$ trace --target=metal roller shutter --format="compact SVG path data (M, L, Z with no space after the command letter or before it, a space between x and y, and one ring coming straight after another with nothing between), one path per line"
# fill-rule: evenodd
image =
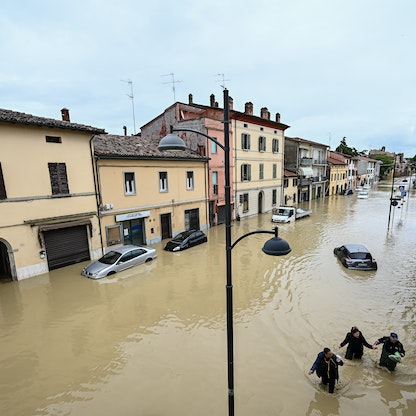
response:
M44 239L48 261L48 265L50 270L59 268L90 259L88 242L87 225L81 225L79 226L62 228L44 231Z

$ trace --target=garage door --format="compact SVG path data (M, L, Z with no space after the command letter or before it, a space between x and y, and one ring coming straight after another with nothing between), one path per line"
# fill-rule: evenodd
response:
M84 224L80 226L61 228L48 231L44 231L44 237L49 269L52 270L72 264L88 260L90 259L88 240L87 228Z

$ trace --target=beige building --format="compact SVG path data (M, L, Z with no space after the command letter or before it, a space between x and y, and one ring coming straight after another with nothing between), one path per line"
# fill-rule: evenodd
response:
M283 193L283 172L284 132L289 126L280 123L280 115L276 113L276 120L271 120L269 111L265 107L260 110L260 117L253 115L253 107L252 103L246 103L244 113L231 112L231 128L233 132L234 140L234 176L235 208L236 216L241 218L271 211L274 208L282 203Z
M208 196L207 183L207 158L189 150L177 153L161 152L157 149L160 139L137 136L98 135L93 139L97 181L99 185L99 198L100 220L104 247L123 244L149 245L174 236L183 230L208 228L209 223L207 209Z
M68 109L62 109L62 121L1 109L0 115L0 276L4 279L18 280L41 274L60 267L90 259L101 248L95 187L90 146L90 142L94 134L104 134L105 130L70 122Z

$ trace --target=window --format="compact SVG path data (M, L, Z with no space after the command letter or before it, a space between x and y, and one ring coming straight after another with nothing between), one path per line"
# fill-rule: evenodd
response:
M217 171L213 171L212 174L213 193L213 195L218 195L218 173Z
M250 181L251 179L251 165L249 164L244 164L242 165L241 166L241 181Z
M242 133L241 138L241 146L243 150L249 150L250 148L250 135L245 133Z
M62 143L61 137L55 136L45 136L46 142L49 143Z
M167 192L168 190L168 181L167 172L159 172L159 180L160 192Z
M288 180L289 181L288 179L284 179L284 188L287 188L288 186L288 182L289 184Z
M292 180L292 186L295 187L297 186L297 179L296 178Z
M108 226L107 226L105 230L106 232L107 246L116 245L122 243L122 230L121 223L120 225Z
M278 190L274 189L272 191L272 205L276 205L277 201L277 191Z
M249 197L248 193L242 195L243 203L243 212L248 212L249 210Z
M277 139L273 139L272 142L272 152L274 153L278 153L279 151L279 140Z
M277 164L273 164L272 178L275 179L277 178Z
M69 190L67 174L66 165L65 163L48 163L52 191L52 195L56 195L69 194Z
M187 171L186 184L187 190L191 190L194 189L194 172L192 171Z
M258 146L258 150L261 152L267 151L266 150L266 137L262 136L259 136Z
M1 162L0 164L0 199L7 199L6 189L5 186L4 179L2 171Z
M264 179L264 165L265 164L261 163L259 165L259 179Z
M212 154L216 154L217 152L217 144L215 142L211 141L211 152Z
M125 172L124 175L125 191L125 195L135 195L136 192L135 187L135 176L134 172Z

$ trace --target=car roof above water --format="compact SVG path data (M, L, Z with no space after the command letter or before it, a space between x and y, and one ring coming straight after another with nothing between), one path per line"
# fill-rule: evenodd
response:
M114 248L113 248L108 251L114 251L123 254L133 249L142 248L142 246L130 245L123 245L125 246L121 246Z
M369 251L364 245L358 244L344 244L344 247L350 252L360 252L369 253Z

